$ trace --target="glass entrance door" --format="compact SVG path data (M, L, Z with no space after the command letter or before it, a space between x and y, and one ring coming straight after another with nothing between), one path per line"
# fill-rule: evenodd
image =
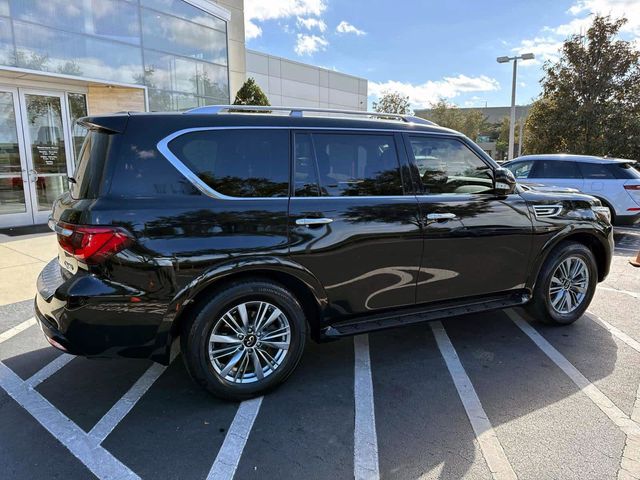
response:
M68 116L63 94L21 89L20 94L21 109L24 116L23 125L27 170L27 176L33 223L46 223L53 203L58 196L68 190L68 173L72 168L72 147L68 137L70 132L67 123Z
M0 228L21 225L33 224L32 205L30 199L30 191L28 183L27 166L24 144L22 136L22 122L20 112L17 89L13 89L0 87Z

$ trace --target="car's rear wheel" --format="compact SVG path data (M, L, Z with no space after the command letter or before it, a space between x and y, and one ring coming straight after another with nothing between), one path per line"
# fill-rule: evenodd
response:
M593 297L597 283L597 265L593 254L585 245L573 242L566 242L561 244L552 251L541 269L536 285L532 301L529 305L529 310L536 319L549 324L566 325L573 323L584 314Z
M258 280L236 282L218 291L200 305L183 328L181 344L184 363L194 380L216 396L232 400L242 400L262 394L281 383L291 374L299 362L304 348L307 332L303 310L294 296L279 284Z

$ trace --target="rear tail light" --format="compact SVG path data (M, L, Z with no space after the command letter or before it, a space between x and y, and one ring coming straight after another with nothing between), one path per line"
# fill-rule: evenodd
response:
M624 185L624 188L625 190L636 191L640 192L640 184L636 184L638 185Z
M133 237L122 228L110 226L89 226L68 224L63 222L58 222L52 225L54 230L57 234L59 244L62 249L73 256L78 260L87 264L97 264L101 263L111 256L133 244Z

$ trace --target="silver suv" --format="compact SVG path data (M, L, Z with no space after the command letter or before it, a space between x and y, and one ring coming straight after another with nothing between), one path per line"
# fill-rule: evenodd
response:
M573 188L597 198L610 209L613 223L619 225L631 225L640 223L640 172L634 167L638 164L632 160L626 160L589 156L560 154L522 156L502 165L513 172L519 183L523 184Z

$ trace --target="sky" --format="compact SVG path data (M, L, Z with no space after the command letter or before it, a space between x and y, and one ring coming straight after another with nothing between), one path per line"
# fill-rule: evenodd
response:
M621 34L625 39L640 43L640 0L376 0L245 0L245 28L248 48L366 78L369 82L369 104L387 90L398 91L409 97L413 108L425 108L440 98L462 107L501 106L511 105L512 64L498 64L495 57L532 52L537 59L518 63L517 104L528 104L540 94L543 62L557 59L562 42L568 35L581 32L587 28L594 13L609 14L615 17L625 16L629 21Z

